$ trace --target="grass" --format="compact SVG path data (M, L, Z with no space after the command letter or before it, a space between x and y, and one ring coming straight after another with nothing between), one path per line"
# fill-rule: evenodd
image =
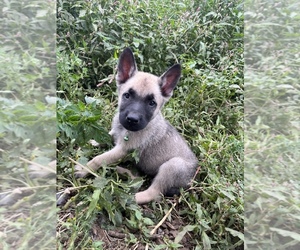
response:
M58 102L57 106L58 128L58 168L59 218L57 226L58 249L88 248L133 249L176 249L184 247L188 249L241 249L243 245L243 188L243 38L243 13L242 4L219 1L208 1L204 2L188 1L175 2L171 1L77 1L75 5L67 1L58 1L57 33ZM97 172L96 177L77 180L74 176L74 161L85 165L88 160L112 147L111 139L107 135L117 105L116 88L114 80L115 69L120 51L127 46L132 47L140 70L161 74L170 66L178 61L182 64L183 76L170 101L163 110L164 115L184 136L199 159L200 165L190 190L182 192L180 196L137 207L132 196L138 189L147 187L150 179L142 177L133 180L117 174L114 166L105 166ZM130 168L134 165L134 153L118 164ZM96 140L100 146L94 146L89 143L91 139Z

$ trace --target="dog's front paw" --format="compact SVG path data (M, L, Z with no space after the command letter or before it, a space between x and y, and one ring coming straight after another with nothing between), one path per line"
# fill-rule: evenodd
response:
M74 170L75 170L74 173L75 178L82 178L88 175L89 173L80 166L79 165L75 165Z
M151 187L146 190L141 192L136 193L135 196L135 200L137 203L138 204L143 204L148 203L153 200L159 201L161 199L160 192L157 190L151 188Z

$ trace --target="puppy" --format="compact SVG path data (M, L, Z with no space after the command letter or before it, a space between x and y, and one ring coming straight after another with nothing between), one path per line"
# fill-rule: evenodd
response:
M139 157L138 168L147 174L154 177L153 182L147 190L139 192L135 195L135 199L138 204L147 203L158 198L162 194L173 194L178 192L181 187L188 187L198 165L198 160L185 141L177 131L162 115L161 110L164 105L172 95L174 89L179 80L181 73L181 65L175 64L159 77L152 74L138 71L134 56L130 49L126 48L120 56L118 65L116 78L118 95L118 111L113 120L111 133L115 142L115 146L109 151L97 156L87 163L88 167L95 171L103 164L113 164L133 150L137 150ZM89 173L82 169L77 168L76 177L83 177Z

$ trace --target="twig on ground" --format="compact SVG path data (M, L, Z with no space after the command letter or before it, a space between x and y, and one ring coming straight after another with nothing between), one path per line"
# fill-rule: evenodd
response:
M161 220L154 228L150 233L150 235L151 235L155 234L157 229L162 225L172 211L175 207L177 204L177 202L175 202L169 210Z

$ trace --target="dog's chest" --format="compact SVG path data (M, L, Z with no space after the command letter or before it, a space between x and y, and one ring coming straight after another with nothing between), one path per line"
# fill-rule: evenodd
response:
M171 146L170 143L169 139L165 136L157 140L156 141L153 137L152 141L148 141L147 145L145 147L141 148L141 147L138 149L139 153L139 160L138 164L137 164L140 169L147 174L152 175L156 175L161 165L162 165L168 161L173 157L176 156L173 154L172 145Z

